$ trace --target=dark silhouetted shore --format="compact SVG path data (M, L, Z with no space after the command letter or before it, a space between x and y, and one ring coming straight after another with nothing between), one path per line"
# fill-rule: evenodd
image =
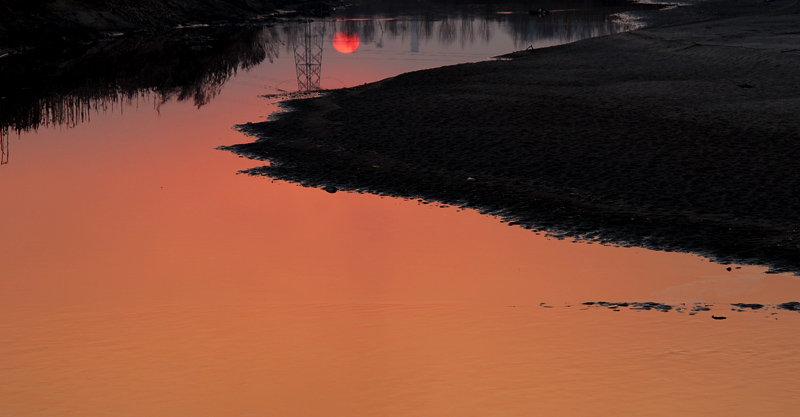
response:
M32 48L49 48L55 51L122 35L161 33L175 28L203 24L240 24L244 22L276 18L278 9L297 10L305 16L314 16L340 3L334 0L130 0L3 0L0 4L0 56L28 50Z
M249 172L336 191L349 190L446 202L500 215L513 224L557 235L611 243L702 254L724 262L768 265L775 271L800 271L800 82L800 64L800 6L796 0L754 1L701 2L697 5L652 13L654 27L550 48L512 54L505 60L459 65L405 74L373 84L330 92L322 97L288 102L297 111L286 113L276 121L242 126L243 131L260 139L254 143L235 146L228 149L253 158L270 160L272 164Z

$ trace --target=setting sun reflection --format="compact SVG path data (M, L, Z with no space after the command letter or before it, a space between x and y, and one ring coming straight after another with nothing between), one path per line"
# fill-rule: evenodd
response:
M358 48L360 44L360 39L358 35L354 33L340 31L335 33L332 40L333 47L339 52L343 54L349 54L355 52Z

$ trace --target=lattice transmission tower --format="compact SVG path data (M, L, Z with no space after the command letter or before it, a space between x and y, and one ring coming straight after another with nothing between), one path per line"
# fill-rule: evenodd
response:
M315 24L310 21L303 24L302 35L295 45L294 50L298 88L302 92L315 91L320 90L320 84L324 38L325 29L323 24Z

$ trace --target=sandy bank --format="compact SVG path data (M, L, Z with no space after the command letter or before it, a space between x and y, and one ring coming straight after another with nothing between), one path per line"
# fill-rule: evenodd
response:
M256 143L234 146L230 150L255 158L271 160L272 166L250 170L257 174L316 186L442 201L501 215L513 224L554 234L611 243L699 253L722 261L769 265L775 270L800 271L800 77L796 76L800 63L800 7L796 0L754 1L699 2L698 8L682 7L657 16L658 27L513 55L511 60L459 65L405 74L370 85L331 92L324 97L290 102L298 111L285 114L279 121L245 125L242 130L260 138Z

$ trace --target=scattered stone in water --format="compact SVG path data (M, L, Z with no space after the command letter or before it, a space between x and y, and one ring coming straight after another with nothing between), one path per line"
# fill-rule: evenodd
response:
M657 310L663 312L667 312L673 309L673 306L665 304L653 302L645 302L643 303L632 303L632 308L636 310Z
M755 303L754 304L740 303L732 303L731 305L738 307L741 309L750 308L748 309L756 310L760 309L764 307L764 305ZM744 310L739 310L742 311Z
M783 303L778 305L777 308L780 309L800 312L800 302L794 301L790 301L792 302Z
M670 305L653 302L636 302L632 303L624 302L611 302L602 301L598 302L585 302L581 305L600 307L605 307L614 310L625 307L635 310L656 310L664 312L671 311L674 307Z
M696 315L700 312L705 311L711 311L714 304L696 303L690 307L683 303L674 306L655 302L614 302L601 301L597 302L584 302L580 304L587 307L580 310L604 307L614 311L619 311L623 308L640 311L645 310L655 310L663 312L668 312L674 310L681 314L685 312L692 316ZM736 312L743 312L759 310L768 310L774 308L800 312L800 302L792 301L775 306L756 303L731 303L732 308L730 310ZM723 320L728 318L725 316L716 316L712 315L713 320ZM769 316L774 316L778 312L772 312ZM545 302L539 305L544 306ZM545 308L552 308L550 305Z

